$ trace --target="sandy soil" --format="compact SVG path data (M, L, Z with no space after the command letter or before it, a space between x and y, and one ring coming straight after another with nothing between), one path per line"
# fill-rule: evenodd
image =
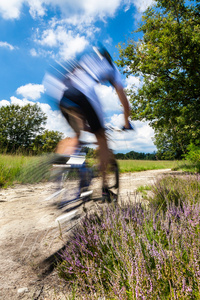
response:
M89 209L94 209L97 202L91 201L85 204L79 203L75 203L76 209L73 204L67 209L59 210L55 204L55 199L47 200L55 191L55 184L51 183L44 183L33 185L18 185L4 190L0 190L0 288L0 300L9 299L44 299L48 300L57 299L66 299L67 291L63 292L64 284L58 277L56 272L51 265L55 259L55 255L63 246L72 227L76 225L85 212L84 208ZM139 186L153 184L156 178L173 172L168 169L166 170L155 170L121 175L120 180L120 199L129 199L133 201L138 197L136 190ZM60 227L56 219L68 214L64 222L60 222Z

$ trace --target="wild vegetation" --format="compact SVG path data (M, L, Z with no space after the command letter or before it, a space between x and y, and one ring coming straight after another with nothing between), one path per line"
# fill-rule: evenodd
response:
M155 5L150 8L144 13L142 21L137 31L143 33L143 38L140 40L129 39L126 44L119 44L120 58L118 62L126 75L134 75L140 77L140 88L133 88L128 91L131 99L132 107L132 119L149 121L155 132L155 138L154 142L158 150L157 157L167 159L180 159L187 151L188 146L192 143L196 146L200 146L200 96L200 57L198 54L200 50L200 8L199 1L169 0L156 0Z
M72 292L72 299L190 299L200 299L200 272L199 255L200 243L199 239L200 233L200 176L188 177L180 180L176 178L166 177L159 181L153 188L154 196L149 200L149 206L131 202L115 207L111 205L104 209L99 209L98 213L88 215L74 231L70 237L62 256L63 261L58 268L59 275L65 279Z
M63 260L58 269L60 275L71 289L72 299L200 299L200 239L200 178L198 172L200 172L200 97L200 58L198 54L200 50L200 1L168 0L156 0L155 5L147 10L144 15L138 31L143 33L143 38L138 41L130 38L126 44L119 44L120 58L117 64L122 67L125 74L140 76L140 89L133 88L128 91L132 105L132 119L149 121L155 132L155 138L154 142L158 149L157 158L164 159L183 159L175 169L179 168L196 173L196 175L185 175L180 178L170 177L165 177L156 183L151 189L152 196L148 198L148 205L140 203L125 203L116 207L111 205L93 214L88 215L74 231L62 255ZM132 171L130 161L119 161L121 170ZM147 191L149 187L140 188L141 192ZM147 193L143 194L148 197Z
M51 159L53 158L53 154L51 155L31 156L0 154L0 187L6 187L15 183L35 183L49 178L49 170L51 166ZM150 161L128 160L119 160L120 173L129 172L140 171L154 169L173 168L176 166L176 162L172 161ZM95 162L96 164L96 159L87 159L91 165Z
M12 155L5 155L0 154L0 188L5 188L15 183L35 183L49 179L49 173L50 163L49 165L50 158L43 156L34 156Z

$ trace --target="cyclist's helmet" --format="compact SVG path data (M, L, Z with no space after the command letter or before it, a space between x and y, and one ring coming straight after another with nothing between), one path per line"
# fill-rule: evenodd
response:
M104 57L109 63L109 64L113 66L113 61L111 56L105 47L100 43L99 42L97 47L95 47L95 51L100 54L100 56Z

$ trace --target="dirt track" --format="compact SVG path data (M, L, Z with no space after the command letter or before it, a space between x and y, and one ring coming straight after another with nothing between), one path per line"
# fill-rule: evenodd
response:
M15 187L4 190L0 190L0 250L0 300L9 299L44 299L48 300L57 299L67 299L62 291L64 284L57 276L56 271L51 271L51 259L55 257L54 253L63 247L65 241L70 228L78 222L78 218L84 214L83 205L81 205L74 210L68 212L69 217L67 222L61 224L61 232L55 219L61 215L62 211L57 209L53 200L44 200L48 197L55 191L55 186L51 183L44 183L33 185L16 185ZM174 173L168 170L155 170L121 175L120 180L120 199L130 199L135 201L135 192L138 186L153 184L156 178L165 174ZM87 208L95 207L95 203L92 201L86 204ZM62 232L62 239L59 233Z

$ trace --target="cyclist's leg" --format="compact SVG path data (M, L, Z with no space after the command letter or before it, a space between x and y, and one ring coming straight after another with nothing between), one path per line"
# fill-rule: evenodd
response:
M108 165L111 159L111 155L110 151L108 147L107 139L104 128L103 115L99 101L96 95L94 93L93 101L91 101L86 97L83 99L82 97L81 108L82 110L88 123L90 128L91 128L91 132L95 134L99 148L100 172L101 170L102 178L102 186L103 194L106 194L106 198L110 201L109 192L107 186L107 171ZM94 106L91 104L95 103L95 105Z
M58 144L55 152L58 154L65 155L69 156L69 155L73 154L78 144L78 136L75 136L75 137L68 139L70 138L66 138L60 141Z
M95 135L97 139L97 142L99 146L99 152L100 166L100 170L102 174L102 183L103 187L107 186L106 179L106 172L109 160L109 151L106 137L105 132L103 129L99 129L96 133L95 131Z
M73 95L68 89L61 101L61 110L63 114L72 128L73 128L76 133L76 137L72 140L71 139L72 146L77 145L80 134L80 129L86 129L84 125L85 125L85 120L87 120L90 129L89 131L95 134L99 148L100 167L103 183L102 181L103 188L107 186L106 181L106 172L108 164L110 157L110 152L108 148L107 139L105 134L101 108L99 102L98 104L98 99L95 94L93 95L97 98L93 101L97 106L95 109L87 97L82 93L77 91ZM81 117L75 118L69 114L69 108L66 106L68 102L69 106L75 104L78 108L81 113ZM66 145L66 143L63 144Z
M110 152L108 148L107 140L104 128L104 124L102 115L103 115L99 101L96 95L97 94L94 94L93 101L90 101L90 99L86 97L82 97L82 100L80 104L81 108L81 110L83 113L88 123L90 130L96 137L99 148L100 170L102 175L103 185L104 186L106 186L106 171L109 160L109 156ZM91 104L95 103L96 107Z
M74 131L76 135L72 138L66 138L60 141L57 146L56 151L56 153L61 154L69 155L73 154L76 149L78 145L80 135L80 131L83 127L83 117L80 112L80 110L74 102L74 107L73 105L73 101L70 100L64 96L60 103L60 109L63 115L67 121Z

